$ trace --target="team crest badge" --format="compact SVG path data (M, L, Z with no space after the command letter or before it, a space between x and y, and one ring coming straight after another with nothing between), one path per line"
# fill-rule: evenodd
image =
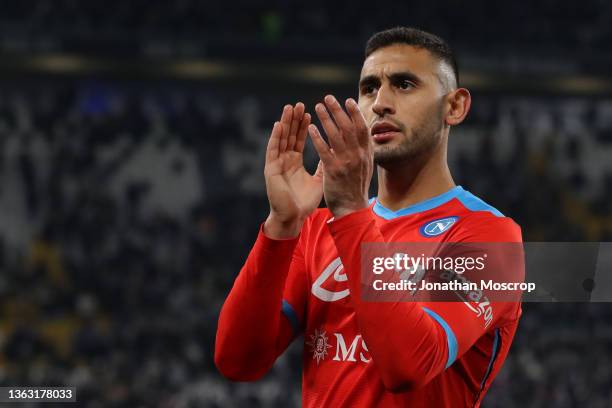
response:
M452 226L460 217L452 216L431 221L421 227L420 230L421 235L427 237L431 237L438 236L449 230Z
M328 338L325 331L321 329L322 330L315 329L314 335L310 335L310 341L305 342L310 348L313 355L313 359L317 360L317 366L320 362L320 361L326 358L328 354L328 349L332 347L328 342Z

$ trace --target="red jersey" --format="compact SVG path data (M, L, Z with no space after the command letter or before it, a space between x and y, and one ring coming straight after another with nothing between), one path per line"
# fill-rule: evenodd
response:
M364 242L521 242L521 232L517 224L458 185L443 194L398 211L387 210L373 198L370 207L334 220L328 209L318 209L307 219L298 238L287 240L271 240L261 232L223 307L219 320L215 356L216 365L227 378L245 381L261 378L300 331L304 333L303 372L303 407L477 407L506 358L521 315L520 303L487 303L481 313L461 302L364 302L357 294L360 290L360 247ZM524 274L522 263L516 275Z

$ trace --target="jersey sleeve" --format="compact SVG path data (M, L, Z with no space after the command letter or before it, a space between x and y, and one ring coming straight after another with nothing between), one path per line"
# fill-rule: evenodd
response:
M299 238L284 240L274 240L265 235L261 227L257 239L222 308L219 318L215 347L215 363L220 372L229 379L240 381L251 381L262 377L272 366L277 357L284 351L301 329L304 319L306 296L306 286L304 282L306 275L300 240L302 233Z
M484 334L514 322L521 316L520 293L516 291L506 293L492 290L482 291L478 282L478 289L471 291L458 291L451 295L455 298L447 302L421 302L424 311L444 329L446 335L448 352L446 367L448 367L465 353ZM486 273L486 278L496 282L524 282L524 263L520 228L510 218L502 217L476 216L459 225L457 230L447 238L454 243L466 244L461 251L450 244L448 247L452 257L470 255L475 252L486 253L491 264ZM471 274L465 273L468 279ZM443 252L439 256L446 256ZM517 301L509 301L510 298Z
M361 271L361 253L363 243L386 243L369 209L363 209L327 223L346 271L349 283L351 303L354 309L359 328L386 388L393 392L422 387L451 365L457 358L474 344L488 329L460 302L433 302L427 303L403 300L368 301L361 297L363 286ZM489 238L478 234L476 230L465 229L464 235L458 235L453 238L482 242ZM488 228L480 227L483 231Z
M281 311L286 321L291 328L291 339L300 334L304 329L306 318L306 308L308 293L308 276L305 265L303 246L301 239L296 246L292 255L292 260L284 287L281 305Z

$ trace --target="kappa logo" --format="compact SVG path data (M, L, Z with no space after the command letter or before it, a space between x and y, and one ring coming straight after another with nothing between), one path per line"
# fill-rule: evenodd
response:
M333 291L323 288L322 286L333 273L333 277L336 282L345 282L348 280L342 263L339 257L337 257L325 268L321 274L312 285L311 292L314 296L323 301L330 302L336 301L344 298L348 296L350 292L348 288L338 291Z
M447 217L431 221L421 227L420 230L421 235L427 237L431 237L438 236L445 232L449 230L452 226L460 217L455 216Z

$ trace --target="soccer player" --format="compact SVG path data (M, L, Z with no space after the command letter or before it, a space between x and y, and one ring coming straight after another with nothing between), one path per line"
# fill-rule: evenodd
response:
M360 248L363 243L378 242L522 242L520 228L509 218L453 182L447 163L447 147L450 128L464 121L471 104L470 92L458 86L458 70L452 51L441 38L416 29L400 27L377 33L368 41L359 84L359 102L348 99L343 106L330 94L314 108L329 141L328 145L301 103L285 106L280 120L274 124L266 153L265 176L270 213L222 309L216 339L215 362L222 375L237 381L253 381L262 377L299 333L304 333L302 400L305 407L477 407L505 361L522 313L519 302L485 302L469 308L468 302L367 302L360 297L361 280ZM304 169L302 157L307 132L321 159L314 176ZM377 167L378 191L376 198L367 200L374 163ZM328 208L317 209L323 196Z

